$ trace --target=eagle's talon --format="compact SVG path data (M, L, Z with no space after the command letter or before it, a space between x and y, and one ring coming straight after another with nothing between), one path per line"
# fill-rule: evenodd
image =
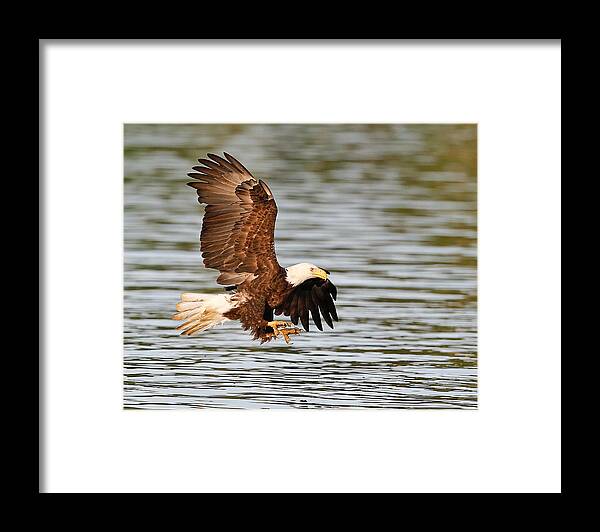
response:
M291 342L289 338L289 335L296 334L300 334L301 331L297 328L291 328L289 329L283 329L280 331L282 334L287 344L291 344Z
M278 337L280 333L287 344L291 343L288 335L296 334L300 334L300 329L294 326L291 322L275 320L267 323L267 327L268 326L273 329L273 333L266 333L275 337Z
M293 323L289 321L278 320L274 320L274 321L267 322L267 326L271 327L274 329L276 329L280 327L283 328L293 328L295 327Z

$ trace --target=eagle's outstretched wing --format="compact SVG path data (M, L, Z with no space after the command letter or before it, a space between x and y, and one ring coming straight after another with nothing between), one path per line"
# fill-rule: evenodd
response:
M213 154L208 154L209 159L198 159L203 166L195 166L191 169L197 172L187 174L198 181L186 183L197 190L198 201L207 205L205 211L201 233L201 250L205 266L219 270L221 274L217 279L218 284L229 285L238 285L264 270L274 270L279 268L274 247L274 230L277 213L277 207L270 188L261 180L256 180L242 164L229 154L224 153L225 159Z

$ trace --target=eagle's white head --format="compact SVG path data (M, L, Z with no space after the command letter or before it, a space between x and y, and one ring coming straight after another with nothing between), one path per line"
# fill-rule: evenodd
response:
M300 263L286 268L287 275L286 276L286 280L293 286L297 286L303 282L311 278L319 278L325 280L328 278L329 272L310 263Z

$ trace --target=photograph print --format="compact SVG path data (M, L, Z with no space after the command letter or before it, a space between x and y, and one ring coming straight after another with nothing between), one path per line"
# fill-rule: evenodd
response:
M354 408L477 409L477 124L124 124L124 370L123 407L127 409L224 408Z

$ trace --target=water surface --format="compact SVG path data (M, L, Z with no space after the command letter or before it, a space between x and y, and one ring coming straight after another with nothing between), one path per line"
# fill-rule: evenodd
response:
M124 406L128 408L272 408L295 407L477 408L476 163L476 127L471 125L125 125L124 162L125 179ZM189 338L179 336L170 317L182 291L218 293L217 272L203 268L198 241L203 210L185 176L198 157L227 151L236 157L257 177L267 180L279 207L276 231L276 249L282 266L307 261L329 270L338 290L336 330L312 331L293 338L290 347L281 340L260 346L234 322Z

